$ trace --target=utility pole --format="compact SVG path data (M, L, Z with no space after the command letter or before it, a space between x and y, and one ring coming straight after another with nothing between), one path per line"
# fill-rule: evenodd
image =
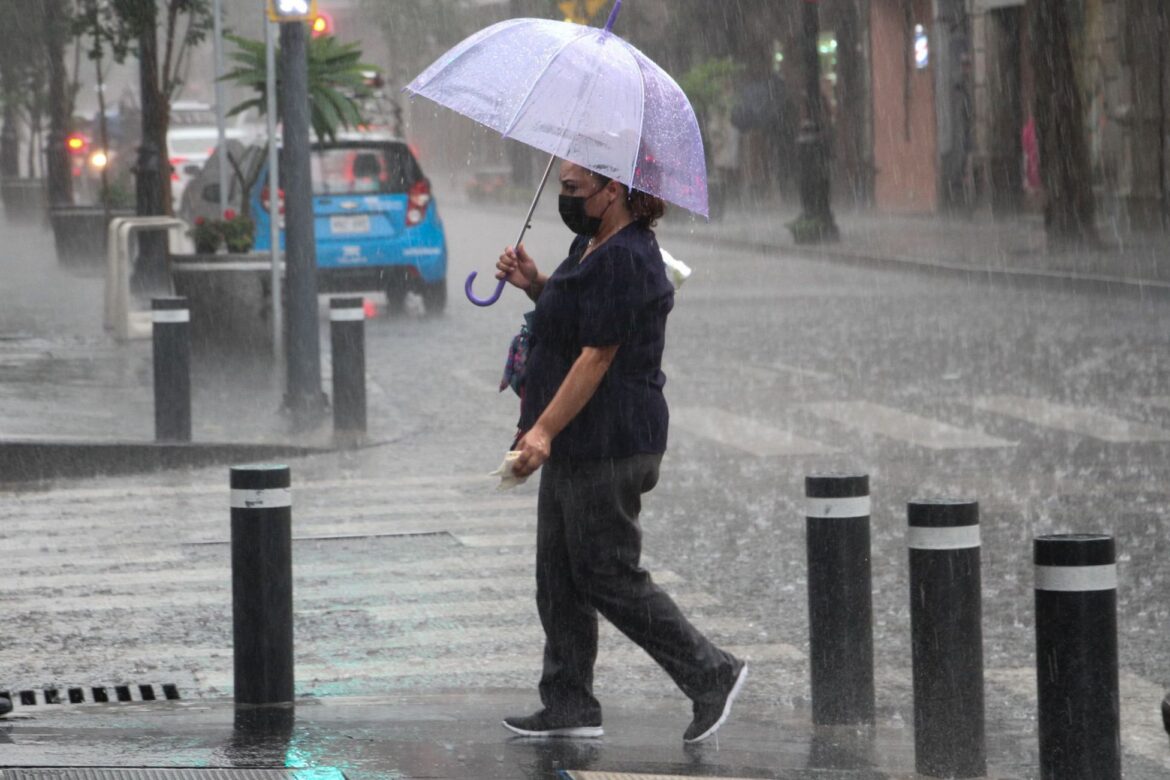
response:
M283 163L281 170L285 194L285 249L288 304L287 378L286 407L292 415L294 427L298 430L309 430L324 418L328 403L322 390L319 336L315 240L310 157L311 147L306 24L298 21L280 24L280 102L283 124Z
M135 169L136 191L136 215L141 216L160 216L164 214L162 183L162 157L165 152L159 145L162 134L158 63L157 24L157 9L154 2L140 4L141 28L139 32L139 64L142 138L138 149ZM150 230L139 237L139 252L131 284L137 292L163 291L166 287L166 264L167 242L165 233Z
M832 242L839 239L839 232L831 210L829 160L829 152L824 133L824 109L820 87L821 75L818 46L819 32L819 5L817 0L801 0L801 32L798 39L802 68L805 79L805 117L797 140L799 164L799 182L802 212L795 222L788 225L797 244Z
M219 201L221 214L229 207L230 199L225 120L225 92L222 78L224 74L223 41L223 17L222 0L213 0L213 54L214 60L217 139ZM248 197L245 192L241 197Z

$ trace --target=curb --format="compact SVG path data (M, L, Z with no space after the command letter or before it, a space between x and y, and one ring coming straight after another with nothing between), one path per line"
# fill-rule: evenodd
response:
M781 252L788 255L823 260L864 267L882 267L892 270L944 273L992 283L1028 283L1049 285L1059 281L1069 288L1117 292L1170 294L1170 282L1129 277L1029 268L1007 268L979 267L958 263L885 255L832 247L790 245L758 240L697 234L680 229L666 228L658 231L661 236L684 238L697 242L759 252Z

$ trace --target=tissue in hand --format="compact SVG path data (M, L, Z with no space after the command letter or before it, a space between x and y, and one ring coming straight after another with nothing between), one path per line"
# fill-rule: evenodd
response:
M500 476L500 482L496 490L508 490L524 483L528 478L528 476L521 477L514 474L513 469L514 464L521 453L518 451L510 451L506 453L500 466L494 471L489 474L489 476Z

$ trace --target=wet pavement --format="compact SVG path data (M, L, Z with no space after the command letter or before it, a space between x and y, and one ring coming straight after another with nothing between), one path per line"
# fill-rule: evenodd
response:
M481 780L560 780L560 772L599 773L597 777L618 777L617 772L659 777L770 778L789 780L890 780L914 777L912 743L903 725L884 723L875 728L809 727L808 712L781 707L755 706L736 716L733 725L705 744L686 745L679 739L687 714L676 702L626 698L610 699L604 737L594 740L536 740L512 737L499 725L500 713L522 712L532 704L531 694L507 690L404 692L386 697L327 697L299 702L294 710L236 710L225 700L187 703L56 706L33 717L17 717L0 726L0 766L203 767L278 767L340 770L348 778L463 778ZM994 744L1001 761L988 778L1027 778L1026 756L1008 757Z
M351 778L563 778L561 770L737 778L901 778L914 776L902 539L897 517L910 490L965 491L984 500L989 761L995 778L1037 776L1027 563L1019 558L1031 532L1058 528L1071 515L1117 519L1124 543L1122 685L1126 778L1152 780L1170 774L1170 747L1156 715L1167 667L1162 540L1167 418L1130 397L1159 394L1164 378L1159 365L1170 315L1163 304L1065 296L1061 283L1042 295L970 285L957 291L912 274L875 274L820 261L867 245L882 265L976 252L981 228L960 229L941 221L842 216L843 248L795 251L778 216L735 212L709 226L664 224L661 242L697 268L672 317L672 444L662 481L645 513L648 565L703 630L752 661L753 675L718 745L686 750L679 739L690 718L687 702L652 663L612 631L603 631L598 680L608 735L597 744L515 742L497 723L502 716L534 710L540 636L530 591L534 490L496 494L484 474L497 465L515 416L515 397L495 392L503 350L525 304L512 295L490 310L473 310L454 294L447 316L372 320L367 323L372 448L293 459L298 707L294 721L258 731L233 710L226 464L134 476L49 481L0 489L0 550L10 569L0 591L0 689L29 690L34 701L0 724L0 766L289 766L340 770ZM101 275L55 265L49 235L37 226L4 227L6 280L0 287L0 424L2 438L151 439L149 343L117 343L101 332ZM810 728L802 555L798 530L801 474L824 467L868 468L875 484L875 582L878 724L873 733ZM280 381L271 364L246 357L197 363L195 436L204 441L293 441L277 409ZM989 417L962 404L998 392L1025 393L1051 385L1070 390L1069 403L1102 398L1148 427L1118 444ZM852 432L848 401L872 418L888 404L942 417L970 432L955 450ZM485 263L481 237L511 210L453 203L444 210L453 246L453 281ZM44 687L175 685L180 702L46 705ZM1148 255L1135 251L1121 273L1109 252L1081 256L1102 278L1118 273L1138 292L1160 279L1139 272ZM546 258L564 243L554 215L543 213L529 247ZM988 252L984 266L1011 256L1051 275L1069 255ZM1019 325L1032 361L998 363L1004 335ZM995 229L996 245L1022 246L1036 238L1033 224ZM933 338L944 312L968 328L956 337ZM771 434L762 419L816 441ZM735 431L711 436L708 417ZM976 329L998 316L1002 331ZM864 331L846 319L860 308ZM895 253L918 235L913 254Z

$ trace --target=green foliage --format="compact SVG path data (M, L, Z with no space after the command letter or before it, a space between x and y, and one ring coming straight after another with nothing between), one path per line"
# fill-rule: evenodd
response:
M694 66L679 79L679 85L687 96L697 114L704 117L724 107L731 94L733 83L744 67L730 57L709 59Z
M123 63L130 54L135 53L138 39L147 30L157 29L161 20L164 32L160 79L161 91L167 100L172 99L182 87L181 74L186 72L191 51L209 37L215 25L211 0L76 0L83 13L90 15L90 19L74 21L86 34L92 34L95 21L100 29L100 42L95 35L95 45L108 45L114 62ZM97 7L91 15L86 6Z
M135 194L132 179L131 181L128 175L108 185L102 197L104 205L111 209L127 209L135 207Z
M367 75L378 68L361 62L362 52L357 43L341 43L333 36L326 35L308 39L308 84L311 126L316 136L323 140L333 140L340 129L356 127L366 122L360 101L373 94L367 84ZM236 66L222 78L254 91L256 96L233 107L228 115L235 115L253 108L262 115L267 115L265 43L235 36L228 37L238 48L229 55ZM277 71L277 92L279 96L281 73ZM277 105L277 117L283 119L281 107Z
M40 119L47 110L47 86L45 75L48 68L44 43L46 21L41 0L8 0L9 10L5 24L0 33L0 106L11 109L31 126L40 127Z

